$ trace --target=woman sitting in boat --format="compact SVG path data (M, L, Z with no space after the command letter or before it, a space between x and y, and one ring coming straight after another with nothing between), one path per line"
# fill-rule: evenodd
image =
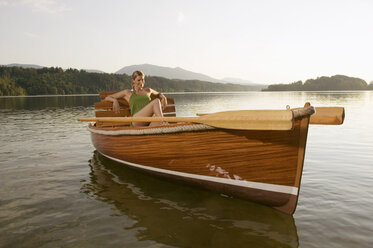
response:
M132 75L132 90L127 89L116 93L106 97L105 100L113 102L113 110L116 114L120 112L120 107L117 99L122 98L126 100L129 104L131 116L134 117L163 117L163 111L167 104L167 98L162 94L150 88L143 88L145 81L145 76L143 72L139 71L135 71ZM146 122L133 122L131 126L152 126L159 125L162 123L156 122L151 122L150 124ZM153 100L150 99L152 94L158 97Z

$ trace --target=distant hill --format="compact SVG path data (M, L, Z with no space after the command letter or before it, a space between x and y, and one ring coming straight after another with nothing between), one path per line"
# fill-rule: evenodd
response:
M139 70L145 73L145 75L162 77L170 79L195 80L205 81L210 82L218 82L222 83L222 81L208 76L200 73L197 73L183 69L179 67L172 68L170 67L166 67L148 64L142 64L140 65L133 65L124 67L116 72L116 74L124 74L131 75L135 70Z
M30 68L39 69L43 68L47 68L46 66L42 66L33 64L24 64L15 63L11 64L8 64L3 66L9 67L13 67ZM83 69L84 71L94 73L105 73L104 71L93 69ZM64 70L66 70L65 68Z
M259 85L261 84L257 84L252 82L251 81L237 78L233 78L227 77L222 79L223 82L232 83L244 85Z
M346 75L334 75L336 76L327 77L325 76L314 79L309 79L304 82L300 81L295 82L288 84L274 84L270 85L262 91L333 91L356 90L373 90L373 84L368 85L363 79L345 76Z
M100 70L92 69L83 69L84 71L92 73L107 73L105 72Z
M3 66L10 67L15 67L28 68L32 68L39 69L43 68L43 66L31 64L22 64L15 63L11 64L8 64Z
M251 81L234 78L229 78L219 79L213 78L204 74L194 72L183 69L179 67L172 68L170 67L166 67L149 64L143 64L139 65L133 65L124 67L116 72L116 74L125 74L130 75L136 70L140 70L146 74L144 75L162 77L170 79L191 80L198 80L207 82L220 83L229 83L245 85L254 86L259 90L265 87L264 85L256 84L251 82Z

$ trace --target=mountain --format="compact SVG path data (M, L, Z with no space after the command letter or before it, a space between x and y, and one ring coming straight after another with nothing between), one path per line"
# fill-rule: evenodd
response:
M31 64L22 64L15 63L11 64L8 64L3 66L10 67L17 67L28 68L32 68L39 69L43 68L43 66Z
M172 68L170 67L164 67L155 65L147 64L143 64L139 65L133 65L124 67L116 72L116 74L124 74L131 75L134 71L139 70L145 73L145 75L162 77L170 79L193 80L197 80L218 83L229 83L245 85L255 86L259 89L264 88L264 85L257 84L250 81L236 78L230 78L216 79L201 73L197 73L183 69L179 67Z
M95 73L107 73L105 72L100 70L92 69L82 69L86 71L86 72Z
M233 78L225 77L227 78L220 79L224 82L237 84L246 85L260 85L247 80L237 78Z
M32 68L39 69L44 68L47 66L43 66L31 64L22 64L15 63L11 64L8 64L3 66L10 67L15 67L28 68ZM96 73L107 73L105 72L100 70L92 69L81 69L87 72Z
M170 79L194 80L198 80L210 82L222 82L221 80L215 79L206 75L199 73L197 73L183 69L179 67L171 68L148 64L143 64L141 65L133 65L124 67L116 72L116 74L124 74L131 75L134 71L138 70L143 71L145 75L154 76L164 77Z

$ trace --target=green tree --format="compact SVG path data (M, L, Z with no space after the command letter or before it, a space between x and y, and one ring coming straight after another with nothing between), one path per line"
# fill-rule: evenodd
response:
M342 75L336 75L331 77L319 77L315 79L309 79L304 82L304 84L300 81L289 84L276 84L270 85L263 91L328 91L351 90L368 90L373 88L367 84L364 80L357 78L350 77Z

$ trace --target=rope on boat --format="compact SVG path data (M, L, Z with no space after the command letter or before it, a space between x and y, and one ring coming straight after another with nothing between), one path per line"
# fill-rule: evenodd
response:
M186 125L182 125L172 126L173 125L167 126L167 125L154 128L138 129L134 129L110 130L100 130L88 127L88 130L93 133L107 135L111 136L126 135L144 135L165 134L182 132L197 131L202 131L215 129L215 128L207 125L201 124L184 124Z
M314 114L315 112L315 110L313 106L309 106L309 107L302 108L300 109L296 109L292 110L293 112L294 117L295 119L310 115Z

